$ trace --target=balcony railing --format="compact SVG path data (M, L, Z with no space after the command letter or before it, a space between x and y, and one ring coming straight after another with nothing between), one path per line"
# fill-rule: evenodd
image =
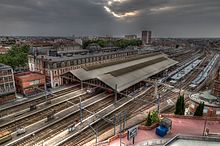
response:
M9 80L6 80L2 81L1 79L0 84L5 84L6 83L13 82L13 79Z
M0 76L5 76L12 75L12 73L0 73Z
M2 95L12 93L16 91L15 88L10 88L12 89L0 89L0 95Z

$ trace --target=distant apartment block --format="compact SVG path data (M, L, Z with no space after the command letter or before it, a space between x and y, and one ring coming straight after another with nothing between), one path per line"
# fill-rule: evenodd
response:
M130 40L132 40L137 39L137 35L125 35L125 39Z
M150 31L142 31L142 41L143 45L147 45L151 44L151 38L152 32Z
M2 64L0 64L0 104L2 104L15 99L16 98L15 95L15 90L16 92L15 85L13 71L13 69L9 66Z
M0 54L6 54L11 48L11 46L1 46L0 44Z

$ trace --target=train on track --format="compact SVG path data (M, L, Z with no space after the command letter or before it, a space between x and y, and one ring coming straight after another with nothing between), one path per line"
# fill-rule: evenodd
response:
M19 128L16 132L17 136L24 134L26 131L26 129L24 128Z
M10 131L3 131L5 132L0 132L0 145L12 139L12 136Z
M98 94L105 91L106 92L110 94L113 93L113 90L109 89L105 89L98 87L93 87L95 88L90 88L85 91L89 94L93 94L92 95Z

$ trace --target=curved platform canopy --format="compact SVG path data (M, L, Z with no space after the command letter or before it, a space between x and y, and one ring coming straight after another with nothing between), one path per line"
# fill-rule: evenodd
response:
M168 58L166 54L156 54L158 55L150 56L149 55L145 56L143 55L135 58L135 59L126 60L128 61L117 62L110 64L91 67L85 67L78 69L70 71L73 75L79 79L79 80L84 81L91 79L98 79L107 85L114 89L117 84L117 91L120 92L137 83L148 78L149 77L154 75L178 63L172 59Z

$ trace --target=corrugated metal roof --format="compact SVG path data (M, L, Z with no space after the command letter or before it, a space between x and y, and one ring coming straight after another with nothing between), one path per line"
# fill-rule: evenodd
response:
M93 70L87 71L83 68L71 71L70 72L75 76L81 80L83 81L96 78L100 80L112 88L115 88L116 83L117 85L117 91L119 92L143 80L164 70L176 64L177 62L173 60L168 58L166 54L159 54L161 55L157 55L149 57L139 59L122 63L109 66L107 66ZM116 76L114 76L110 73L112 72L128 68L133 66L137 66L136 70L135 68L134 68ZM149 63L155 60L159 60L153 63ZM145 64L145 66L143 66L140 64ZM159 58L165 58L160 60L159 59ZM137 67L140 66L141 65L141 67Z
M157 52L155 53L141 55L130 57L125 60L121 60L116 62L110 62L103 64L99 64L91 66L87 66L83 67L84 69L88 71L90 70L94 70L100 68L102 68L108 66L119 64L135 60L142 59L147 57L154 56L162 53L157 53Z
M148 61L144 62L143 62L139 64L137 64L124 68L118 69L120 70L113 71L108 74L110 74L115 77L117 77L122 75L133 71L136 70L144 68L144 67L152 65L167 59L168 58L162 57L158 58Z

